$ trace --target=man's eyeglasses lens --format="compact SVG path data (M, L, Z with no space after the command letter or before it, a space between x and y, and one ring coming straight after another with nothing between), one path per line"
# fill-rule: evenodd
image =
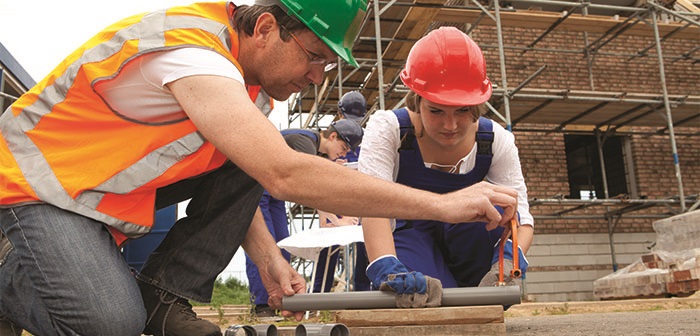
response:
M306 55L309 60L309 64L314 65L320 65L324 67L325 72L329 71L337 67L337 62L331 62L321 56L311 52L306 48L303 45L294 34L281 24L278 25L287 32L302 50Z

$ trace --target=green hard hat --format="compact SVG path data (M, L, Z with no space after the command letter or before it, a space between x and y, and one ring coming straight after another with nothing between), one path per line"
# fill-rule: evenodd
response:
M335 52L339 56L345 61L353 66L358 68L358 64L351 52L353 44L359 32L368 4L367 0L256 0L257 4L277 2L286 9L287 13L300 20Z

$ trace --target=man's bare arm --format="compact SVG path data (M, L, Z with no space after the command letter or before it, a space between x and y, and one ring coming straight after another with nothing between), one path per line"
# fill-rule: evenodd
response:
M237 165L258 181L275 197L350 216L416 219L432 219L450 222L487 221L490 227L505 224L514 214L517 207L517 195L513 189L481 183L469 188L442 195L411 188L365 175L331 162L322 158L296 152L288 147L279 132L251 102L243 85L229 78L214 76L190 76L167 84L187 114L204 136ZM502 217L492 206L499 205L506 209ZM340 194L353 195L358 197L334 197Z
M283 297L306 292L306 283L303 277L296 272L282 255L274 239L271 235L265 223L259 207L254 216L242 246L248 255L258 268L261 280L269 296L268 304L277 309L281 308ZM303 316L303 312L298 312L282 311L282 315L288 317L294 316L298 322Z

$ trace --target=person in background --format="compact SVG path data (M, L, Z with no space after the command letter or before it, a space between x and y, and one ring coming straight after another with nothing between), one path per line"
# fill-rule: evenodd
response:
M515 190L485 183L443 195L384 181L347 169L320 157L293 151L267 117L272 99L282 101L312 83L321 85L325 71L335 66L338 56L355 68L358 64L350 52L367 10L367 0L257 0L251 7L227 2L190 4L133 16L108 26L73 52L35 86L16 100L0 117L0 321L2 331L17 327L36 335L222 335L219 326L197 317L188 301L210 302L215 280L241 245L258 267L273 307L281 307L282 297L305 291L305 282L280 253L257 208L264 188L273 196L332 212L358 216L436 219L447 222L486 220L493 227L506 224L518 209ZM156 210L190 199L185 216L176 222L135 278L118 249L126 240L149 234ZM386 274L384 284L404 297L428 297L440 294L440 286L401 288L396 283L405 278L425 280L419 273ZM282 315L302 319L303 312L282 311ZM363 197L335 197L342 192ZM501 215L493 205L505 208Z
M353 120L362 126L367 112L367 103L365 97L358 91L351 91L342 95L338 102L339 114L340 118ZM355 259L350 281L353 291L370 290L370 284L365 272L368 262L363 242L357 242L354 246L355 251L354 255ZM351 225L355 225L359 224L359 218L338 216L320 211L319 216L323 216L327 219L321 218L319 223L329 223L335 226ZM352 151L342 158L343 163L354 169L357 169L357 163L361 145L356 150ZM331 255L329 264L333 266L331 270L326 270L326 277L332 279L339 255L339 252ZM325 256L328 255L328 249L323 249L320 254L319 264L325 265ZM317 273L316 282L314 285L314 292L321 292L321 285L318 280L320 274ZM324 291L329 291L331 287L330 283L325 286ZM333 246L332 249L337 249L337 246Z
M327 129L320 132L314 130L300 129L287 129L280 131L288 146L298 152L326 157L331 161L345 155L358 147L362 138L363 130L356 122L348 120L338 120L330 125ZM277 199L264 190L259 206L268 229L276 242L289 237L289 224L284 200ZM252 259L246 255L246 271L254 314L259 318L273 318L277 316L276 310L268 305L269 296L265 288L258 269ZM283 249L281 253L289 263L290 254Z
M338 119L344 119L351 120L356 122L362 126L367 111L366 100L362 94L358 91L351 91L346 93L339 99L338 104L339 112ZM345 156L338 159L338 161L343 160L343 163L356 163L359 155L360 147L356 148L358 149L352 151Z
M439 193L446 193L484 181L517 190L520 225L518 229L519 242L518 251L513 251L510 240L506 249L506 283L519 284L520 279L509 279L512 267L512 253L519 253L520 266L524 274L527 268L527 261L524 257L533 239L533 216L528 212L527 192L513 135L498 124L483 116L486 110L485 104L492 94L492 86L486 72L486 64L481 50L469 36L453 27L442 27L430 32L413 46L407 58L406 66L400 74L401 80L411 90L406 97L406 107L395 110L377 111L368 121L358 168L360 172L389 181L394 181L412 187ZM370 263L367 273L375 288L382 284L380 274L388 269L390 273L417 271L440 280L444 288L495 285L498 280L497 243L503 231L502 227L495 228L478 221L468 221L457 224L435 220L413 220L397 218L393 227L390 219L362 217L364 236L374 238L365 242Z

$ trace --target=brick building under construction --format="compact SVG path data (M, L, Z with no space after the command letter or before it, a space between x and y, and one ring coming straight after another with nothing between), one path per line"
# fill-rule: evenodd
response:
M690 213L699 207L700 186L700 10L694 0L599 0L583 1L515 0L395 0L370 2L368 13L353 51L361 66L357 69L345 64L328 73L323 85L305 88L289 105L289 127L325 127L324 121L336 117L338 97L344 92L357 89L367 98L369 111L401 107L407 90L398 77L412 44L429 31L443 25L455 26L471 35L485 52L489 76L495 85L488 116L514 132L535 221L535 241L528 255L530 266L525 287L526 301L560 301L593 300L593 282L648 255L657 238L652 223L676 215ZM0 44L0 59L2 68L0 104L3 110L18 96L35 83ZM292 204L290 219L307 218L314 210Z
M337 99L344 92L357 89L367 97L370 111L402 107L406 91L398 76L413 43L434 28L445 25L455 26L467 32L484 51L494 88L489 117L513 131L518 147L532 212L535 217L535 240L528 254L530 265L525 288L525 300L536 301L594 300L593 281L632 263L650 251L656 239L652 224L657 220L697 209L700 189L700 9L690 1L616 0L584 1L515 0L511 1L405 0L371 2L361 35L353 48L361 67L356 69L346 65L330 73L322 86L308 88L291 101L289 119L291 127L323 127L322 123L337 113ZM296 206L291 208L293 217L301 218L308 209Z

